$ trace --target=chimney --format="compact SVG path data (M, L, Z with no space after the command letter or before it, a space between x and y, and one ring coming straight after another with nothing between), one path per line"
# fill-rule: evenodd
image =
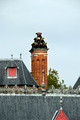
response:
M44 76L44 81L46 85L45 89L46 88L47 90L47 50L48 52L47 44L44 40L43 36L42 38L42 33L39 32L35 34L38 36L34 38L34 42L31 44L32 46L31 50L29 51L31 54L31 71L33 74L32 75L36 82L41 86L42 82L43 75L42 74L42 70L44 70L45 71Z

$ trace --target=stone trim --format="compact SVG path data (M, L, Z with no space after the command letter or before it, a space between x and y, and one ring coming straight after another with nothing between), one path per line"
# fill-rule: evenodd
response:
M33 54L34 56L41 55L47 56L49 54L45 53L33 53L32 55L31 53L31 57Z

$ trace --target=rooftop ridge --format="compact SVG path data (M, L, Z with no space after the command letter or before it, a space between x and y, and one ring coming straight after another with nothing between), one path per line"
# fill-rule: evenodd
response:
M0 62L2 59L4 61L9 60L13 61L14 60L18 60L22 61L22 59L18 58L12 58L14 59L8 58L0 58Z
M42 94L21 94L11 93L3 94L5 93L0 93L0 96L42 96ZM46 97L44 98L48 97L52 97L50 96L57 97L61 97L59 96L68 97L80 97L80 95L61 95L63 94L59 95L54 95L56 94L48 95L46 93Z

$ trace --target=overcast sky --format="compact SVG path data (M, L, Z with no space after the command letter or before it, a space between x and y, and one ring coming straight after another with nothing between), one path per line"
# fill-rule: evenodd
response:
M31 70L31 59L29 51L31 47L31 43L33 42L33 38L36 37L35 33L38 32L42 32L46 42L47 42L49 50L48 53L48 69L50 68L58 70L60 78L60 80L64 80L67 85L67 86L71 85L73 86L80 75L80 0L0 0L0 58L10 58L10 55L13 54L15 58L19 58L19 54L22 53L23 58L22 56L24 62L29 70L30 72Z

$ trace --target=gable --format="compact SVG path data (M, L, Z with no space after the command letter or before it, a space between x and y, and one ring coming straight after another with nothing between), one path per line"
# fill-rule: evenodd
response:
M68 120L68 119L64 113L63 110L60 110L60 111L55 119L56 120Z

